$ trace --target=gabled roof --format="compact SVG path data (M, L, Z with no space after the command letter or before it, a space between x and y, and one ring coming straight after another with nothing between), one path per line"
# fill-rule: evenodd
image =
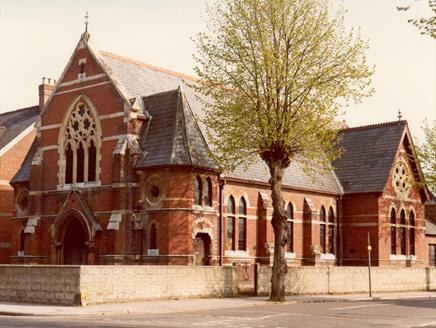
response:
M129 98L135 98L139 95L147 97L157 93L172 91L183 85L183 93L186 103L183 107L189 106L196 121L192 126L200 129L202 135L206 136L206 131L202 121L204 117L204 109L200 99L208 100L193 90L189 85L196 82L195 78L130 59L104 51L98 51L100 58L107 70L115 81L119 82ZM315 190L338 194L343 193L340 184L333 171L319 176L315 182L308 175L304 173L299 163L294 163L286 170L283 182L285 186ZM148 150L152 154L146 155L139 165L142 166L167 161L170 147L167 143L171 144L175 141L171 136L172 131L148 131L148 141L153 143ZM241 167L232 172L224 172L226 177L265 183L269 182L269 172L267 166L260 160L246 169ZM156 107L152 116L150 128L159 127L163 130L168 129L172 126L169 122L157 122L170 113L165 108L164 102L175 102L174 92L167 95L157 95L156 98L150 97L148 101L153 102L153 106L148 106L148 111L153 111L155 105L166 111L160 114ZM208 145L200 144L199 154L203 154ZM193 131L187 131L192 137L199 132ZM211 158L206 158L207 165L211 165ZM160 150L159 146L165 154L158 154ZM178 161L182 155L178 153ZM160 119L156 115L163 115ZM200 140L196 136L193 140ZM163 140L168 136L169 140ZM192 143L193 147L197 143Z
M39 114L39 106L33 106L13 111L0 114L0 150L6 146L11 142L23 132L37 121Z
M144 98L144 102L145 108L152 118L142 140L143 157L138 162L137 167L146 167L160 165L190 165L207 168L218 169L218 166L211 156L210 151L190 108L180 87L178 89L149 96Z
M39 142L37 137L35 137L31 146L20 168L10 182L12 184L25 182L30 180L30 177L32 161L34 158L39 146Z
M385 123L345 129L341 131L338 146L343 148L344 153L341 158L337 160L333 163L336 168L336 173L346 193L379 192L383 191L387 182L388 177L400 144L404 131L407 125L407 121L397 121Z

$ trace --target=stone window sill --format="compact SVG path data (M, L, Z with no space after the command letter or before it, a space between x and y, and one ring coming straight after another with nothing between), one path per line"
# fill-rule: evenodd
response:
M336 258L335 254L329 253L325 254L321 254L320 257L321 260L336 260Z
M235 250L237 251L229 250L225 250L225 256L232 257L246 257L248 256L248 252L247 251Z
M405 256L407 255L401 255L391 254L389 258L389 260L394 261L405 261L407 260L412 261L416 261L416 256L414 255Z
M83 182L79 183L71 184L58 185L57 188L59 190L64 190L81 189L96 187L101 185L101 182L99 181L94 181L92 182Z
M296 257L296 253L292 252L286 252L285 254L285 258L288 259L295 259Z

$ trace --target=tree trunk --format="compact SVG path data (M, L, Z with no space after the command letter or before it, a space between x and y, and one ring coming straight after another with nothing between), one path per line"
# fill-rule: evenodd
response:
M272 202L273 208L272 224L274 232L274 257L271 280L271 293L270 300L273 301L283 302L285 299L285 280L287 272L287 266L285 258L285 247L287 243L287 221L282 194L282 179L284 174L285 168L283 168L280 161L275 162L270 162L268 166L269 166L271 177Z

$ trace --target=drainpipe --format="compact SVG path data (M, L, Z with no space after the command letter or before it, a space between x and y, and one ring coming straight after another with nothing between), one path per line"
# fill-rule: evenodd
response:
M221 180L221 173L218 173L219 194L219 255L220 253L219 261L219 265L222 266L223 264L223 208L222 203L223 205L223 198L222 200L223 194L223 190L225 182L225 180Z

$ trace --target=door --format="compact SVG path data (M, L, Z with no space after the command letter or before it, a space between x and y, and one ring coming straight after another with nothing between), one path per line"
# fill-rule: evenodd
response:
M210 246L211 242L209 235L205 233L198 233L195 238L194 241L194 251L195 257L194 264L197 265L209 265L210 250Z
M67 223L67 227L65 231L63 247L63 264L72 265L83 265L87 263L86 233L83 226L79 220L74 218Z

